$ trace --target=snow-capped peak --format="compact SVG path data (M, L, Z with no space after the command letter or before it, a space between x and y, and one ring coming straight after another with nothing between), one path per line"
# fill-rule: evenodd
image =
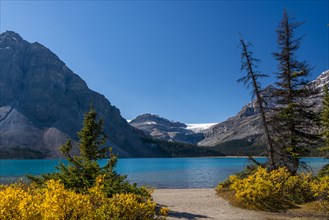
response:
M321 91L324 86L329 84L329 70L325 70L327 71L322 72L317 78L310 83L315 89L319 89Z

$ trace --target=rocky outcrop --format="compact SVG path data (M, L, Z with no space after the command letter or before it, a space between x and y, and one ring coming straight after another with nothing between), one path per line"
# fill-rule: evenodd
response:
M129 157L139 157L156 156L154 150L146 146L143 142L144 133L131 126L122 118L118 109L114 106L102 95L89 89L85 82L68 68L65 63L47 48L39 43L29 43L16 33L8 30L0 35L0 95L0 151L15 155L16 149L24 149L36 152L42 157L53 158L59 157L58 146L62 145L69 138L77 140L76 132L81 129L84 114L92 105L104 120L104 129L109 137L109 143L120 156Z
M329 70L327 70L325 71L319 75L316 79L311 82L310 85L313 89L318 90L321 95L323 95L323 89L325 85L328 86L329 84Z

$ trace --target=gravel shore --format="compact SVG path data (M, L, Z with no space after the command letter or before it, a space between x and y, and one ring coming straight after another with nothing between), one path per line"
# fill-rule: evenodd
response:
M244 220L250 219L254 220L261 219L277 219L272 213L260 212L246 210L234 207L230 205L227 201L220 197L216 196L214 189L156 189L153 195L154 200L159 204L166 206L171 210L169 214L168 219L190 219L194 220L199 219L204 219L237 220L239 219Z

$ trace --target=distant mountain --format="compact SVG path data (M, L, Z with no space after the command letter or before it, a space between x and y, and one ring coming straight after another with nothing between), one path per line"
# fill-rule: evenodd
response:
M238 140L245 145L249 143L253 145L256 141L258 145L263 145L264 141L262 135L261 122L259 116L259 110L257 107L256 100L254 99L240 110L237 115L230 118L223 122L219 123L204 131L205 135L205 138L197 144L204 146L216 146L224 143L233 141L234 144ZM264 89L263 94L264 97L269 97L274 88L271 84ZM268 109L274 106L274 100L267 98L266 100Z
M183 143L196 144L200 146L205 146L210 147L215 146L219 146L225 150L223 151L229 155L233 155L240 154L245 155L250 152L254 152L256 154L260 154L263 150L258 147L264 145L264 140L262 136L262 132L258 115L258 111L255 100L254 100L243 107L237 115L221 123L195 124L183 124L185 123L171 121L154 114L147 114L141 115L129 122L129 124L142 131L146 134L160 140L174 141ZM264 96L269 96L268 94L273 90L273 86L268 86L264 91ZM275 104L269 101L267 106L272 106ZM234 150L230 151L237 146L239 147L238 151ZM244 147L245 151L241 150L241 147Z
M223 153L227 155L244 155L248 154L255 155L259 155L265 152L265 138L261 127L261 123L259 115L259 111L256 104L256 100L253 100L243 107L237 115L228 119L221 123L197 124L186 124L178 122L174 122L153 114L144 114L131 121L130 124L157 139L173 141L185 143L195 144L206 147L212 147L216 146ZM325 85L329 86L329 69L321 74L308 85L318 91L317 95L310 96L310 100L315 103L314 110L319 111L322 105L323 89ZM271 84L264 89L263 94L267 103L267 108L273 108L275 104L274 100L269 97L274 88Z
M204 138L203 133L193 131L193 129L188 128L192 127L180 122L174 122L154 114L143 114L130 121L129 124L138 129L142 130L146 134L151 136L157 139L176 142L186 143L191 144L195 144ZM199 131L201 128L199 126Z
M230 118L225 121L218 124L205 131L205 138L197 144L201 146L220 146L220 150L224 153L232 156L238 147L239 149L239 154L243 154L246 152L256 152L256 154L261 153L265 148L265 138L261 126L261 122L259 116L259 112L256 106L256 99L243 107L239 113L235 116ZM310 97L310 100L315 103L314 110L319 111L322 105L323 89L325 85L329 86L329 70L326 70L309 84L312 88L317 89L319 93ZM273 88L272 86L268 86L264 92L264 96L268 98L268 94ZM266 98L269 109L274 106L273 100Z
M2 158L54 158L61 157L57 147L64 144L68 138L77 140L76 132L81 129L84 114L92 104L104 121L105 131L109 136L109 145L122 157L140 157L159 156L158 150L146 146L144 142L145 134L131 126L122 118L118 109L114 106L102 95L89 89L87 85L79 76L74 73L53 53L47 48L39 43L29 43L16 33L10 30L0 34L0 128L0 152Z

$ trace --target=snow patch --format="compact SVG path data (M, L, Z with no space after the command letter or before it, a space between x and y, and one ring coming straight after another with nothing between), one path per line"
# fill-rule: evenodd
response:
M213 126L219 123L200 123L198 124L185 124L187 125L186 129L191 130L194 132L200 132L204 130L208 129Z
M152 121L148 121L143 124L149 125L158 124L156 122Z
M327 70L325 71L318 76L315 80L314 80L309 84L311 85L316 89L320 89L324 87L324 86L329 84L329 70Z
M142 124L147 125L152 125L157 124L157 122L151 121L147 121ZM127 119L125 120L129 123L133 120L128 120Z

